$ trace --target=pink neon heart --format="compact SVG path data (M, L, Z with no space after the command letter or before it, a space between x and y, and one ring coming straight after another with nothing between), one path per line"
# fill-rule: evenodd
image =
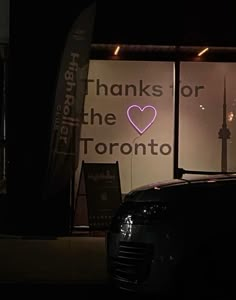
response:
M148 105L142 108L140 106L136 105L131 105L127 110L127 116L129 120L129 121L137 131L141 134L142 134L151 126L154 121L156 117L157 113L156 109L153 106L149 105ZM152 113L153 115L150 120L147 121L145 126L142 129L138 124L137 125L133 119L132 121L132 116L131 116L129 111L137 109L142 112L147 109L152 110Z

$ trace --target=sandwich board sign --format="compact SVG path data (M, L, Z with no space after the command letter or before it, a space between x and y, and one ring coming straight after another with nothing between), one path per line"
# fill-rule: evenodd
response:
M80 178L76 200L74 219L74 226L88 226L90 230L94 231L99 230L106 230L109 226L113 215L118 207L120 206L122 199L120 183L119 168L118 162L112 163L85 163L83 160L81 168Z

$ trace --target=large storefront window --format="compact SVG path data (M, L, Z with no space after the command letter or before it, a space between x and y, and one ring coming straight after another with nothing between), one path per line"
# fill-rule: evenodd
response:
M91 60L89 70L88 93L85 100L85 109L82 128L80 146L80 167L82 161L89 162L119 162L120 177L122 194L136 187L154 182L173 178L173 142L174 138L173 89L173 62L133 61ZM234 82L236 75L236 63L182 62L180 66L180 89L179 136L179 167L190 170L211 171L236 171L235 144L236 127L235 115L236 111L236 86Z
M122 193L127 193L130 189L162 179L170 179L173 175L173 95L173 62L167 62L94 60L90 62L88 89L88 94L85 100L85 111L80 144L80 161L91 162L119 162L120 177Z
M235 155L236 151L236 122L235 118L236 108L236 87L235 83L236 71L236 63L220 63L198 62L194 63L186 62L181 64L181 80L180 91L182 90L180 97L180 114L179 118L180 122L179 149L179 166L186 169L208 171L236 171L236 159Z

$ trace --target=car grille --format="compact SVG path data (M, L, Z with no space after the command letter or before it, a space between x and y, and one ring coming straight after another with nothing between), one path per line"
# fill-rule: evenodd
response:
M127 242L120 242L119 248L119 252L117 257L111 259L111 271L112 275L115 285L121 289L131 291L135 291L138 285L144 281L149 275L150 267L153 256L154 249L152 244L143 243Z

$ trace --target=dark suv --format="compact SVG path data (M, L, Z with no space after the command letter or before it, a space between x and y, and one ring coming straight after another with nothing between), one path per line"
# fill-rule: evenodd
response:
M133 190L125 196L124 200L114 216L106 238L108 271L112 282L117 289L136 293L150 293L166 295L170 295L178 293L189 296L206 294L226 297L234 292L233 287L236 283L235 255L236 211L236 174L234 175L214 175L198 177L193 179L176 179L149 185Z

